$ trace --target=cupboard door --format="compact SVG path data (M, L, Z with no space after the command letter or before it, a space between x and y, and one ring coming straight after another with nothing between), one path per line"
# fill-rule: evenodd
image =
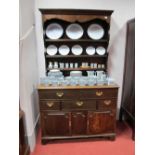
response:
M86 112L73 112L71 118L71 120L72 124L71 122L72 126L72 135L82 135L86 134L87 128L87 116Z
M45 112L47 113L43 113L42 120L42 132L43 136L66 136L70 135L70 113L64 112Z
M105 111L101 112L97 111L99 112L89 112L88 117L88 133L91 134L96 134L109 133L114 132L115 128L115 116L114 112L110 111Z

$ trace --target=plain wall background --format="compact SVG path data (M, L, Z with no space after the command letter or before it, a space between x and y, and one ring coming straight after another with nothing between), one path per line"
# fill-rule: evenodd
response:
M20 105L25 114L25 127L28 139L28 142L30 146L31 151L34 149L36 141L36 132L35 128L39 118L39 112L38 101L37 88L39 76L38 71L38 65L36 39L35 29L34 24L35 20L34 15L34 9L35 1L33 0L20 0L20 10L19 14L20 18L20 26L19 24L20 30L20 41L19 48L20 46L19 53L19 73L20 79L19 83L20 89L19 93L20 97Z
M115 79L117 84L120 86L119 91L118 99L118 103L117 107L119 113L121 98L122 86L124 62L125 47L126 37L126 22L131 19L135 17L135 1L133 0L80 0L66 0L68 1L62 0L36 0L35 13L36 32L37 44L38 53L39 71L39 76L41 77L45 76L45 66L44 49L43 38L42 21L41 14L39 10L37 9L42 8L57 8L64 9L62 8L68 9L66 8L73 9L89 9L114 10L114 12L112 15L111 23L110 36L110 41L108 50L109 54L108 67L108 73Z

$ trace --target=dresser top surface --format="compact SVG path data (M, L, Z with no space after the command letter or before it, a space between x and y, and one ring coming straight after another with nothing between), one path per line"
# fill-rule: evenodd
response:
M113 84L109 85L105 85L91 86L52 86L38 85L37 89L40 90L45 90L43 89L47 90L46 89L52 90L59 89L104 89L108 88L106 89L111 88L118 88L120 87L116 84Z

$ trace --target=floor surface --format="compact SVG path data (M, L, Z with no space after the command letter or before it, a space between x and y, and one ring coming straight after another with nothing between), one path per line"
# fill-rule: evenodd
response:
M132 131L131 130L127 124L120 124L120 122L117 126L117 136L115 141L103 140L84 141L64 142L58 142L50 144L42 145L41 142L41 134L40 131L38 135L36 147L33 153L30 154L33 155L134 155L135 146L135 142L131 139L132 135Z

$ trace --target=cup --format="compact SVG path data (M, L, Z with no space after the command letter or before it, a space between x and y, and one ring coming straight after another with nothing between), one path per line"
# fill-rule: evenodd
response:
M60 68L63 69L64 67L64 63L59 63Z
M75 63L74 66L76 68L78 68L78 63Z
M73 63L70 63L70 68L73 68Z
M91 68L94 68L94 64L92 62L90 65Z
M101 64L98 64L98 68L101 68Z
M105 65L103 64L101 64L101 68L105 68Z
M58 62L54 62L54 68L58 68Z
M87 75L90 76L94 76L94 73L96 72L92 71L87 71Z
M99 77L104 74L104 71L96 71L97 78L98 77Z
M97 68L97 63L94 63L93 68Z
M51 69L53 68L53 66L52 62L49 62L48 68Z
M69 63L65 63L65 68L69 68Z

